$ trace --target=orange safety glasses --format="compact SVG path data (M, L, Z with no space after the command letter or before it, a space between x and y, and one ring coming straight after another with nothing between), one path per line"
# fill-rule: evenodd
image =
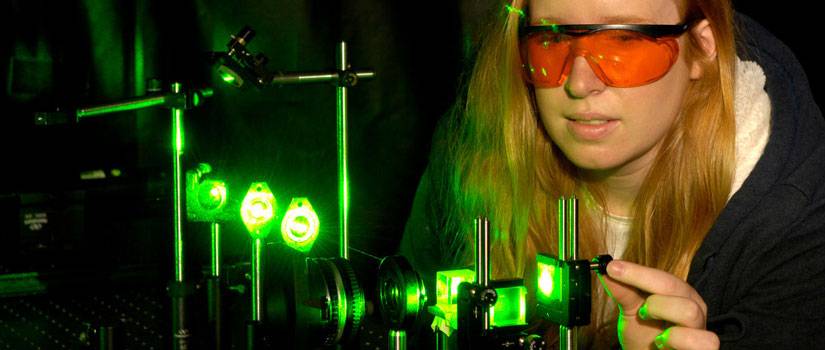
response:
M645 25L623 24L583 25L548 25L524 27L521 33L521 49L526 78L528 82L539 88L560 87L569 75L575 57L584 57L595 74L607 85L613 87L634 87L649 84L661 78L667 73L678 58L679 48L676 38L685 32L690 26L686 23L674 25Z

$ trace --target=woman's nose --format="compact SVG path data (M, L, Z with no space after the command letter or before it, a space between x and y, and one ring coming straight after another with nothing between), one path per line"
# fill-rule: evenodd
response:
M570 97L576 99L584 98L590 95L599 93L605 89L607 85L598 77L583 55L576 55L568 76L564 84L565 90Z

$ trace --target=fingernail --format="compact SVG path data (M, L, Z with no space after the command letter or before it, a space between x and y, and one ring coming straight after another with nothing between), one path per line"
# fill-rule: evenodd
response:
M608 270L608 274L612 276L621 276L624 270L624 267L622 263L614 260L615 261L610 262L607 267Z
M639 309L638 313L639 317L643 320L648 320L649 318L648 304L646 303L644 303L642 307Z
M654 344L656 345L657 349L662 349L666 348L666 344L669 336L670 328L668 328L654 339Z

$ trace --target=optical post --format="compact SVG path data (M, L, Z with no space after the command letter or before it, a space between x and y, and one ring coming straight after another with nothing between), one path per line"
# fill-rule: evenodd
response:
M577 248L578 228L577 218L578 212L578 200L574 197L567 198L563 197L558 200L558 224L559 258L541 253L537 254L537 272L538 280L536 298L538 303L537 312L540 317L559 325L559 349L566 350L577 349L577 327L589 324L591 309L591 280L590 271L596 270L603 274L606 273L606 266L613 258L608 255L600 255L590 261L584 260L578 260Z
M174 279L169 285L169 291L172 302L172 321L173 349L189 349L189 339L191 335L186 315L186 298L192 294L193 287L187 283L185 276L183 222L184 218L183 205L184 181L181 160L184 150L184 110L199 106L202 100L213 95L213 90L209 88L197 90L185 91L181 83L171 83L169 92L162 93L151 93L144 96L126 99L111 103L81 108L69 113L35 113L35 125L42 126L79 122L88 118L119 112L138 110L153 107L163 107L171 109L172 129L172 164L173 182L172 187L173 203L174 261Z

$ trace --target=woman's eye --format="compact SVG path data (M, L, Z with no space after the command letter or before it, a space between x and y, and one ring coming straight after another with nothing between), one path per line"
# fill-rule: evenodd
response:
M611 36L611 40L613 40L619 42L627 42L640 40L639 36L633 33L615 33L615 34Z
M551 45L560 43L564 40L561 35L543 35L541 39L541 43L542 47L547 48Z

